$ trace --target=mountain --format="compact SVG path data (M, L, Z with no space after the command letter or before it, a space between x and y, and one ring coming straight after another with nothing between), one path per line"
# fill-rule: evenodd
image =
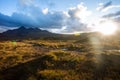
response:
M42 30L38 28L27 28L23 26L21 26L21 27L17 29L11 30L5 31L7 32L0 33L0 39L3 40L16 40L20 39L18 40L23 39L40 39L43 38L41 39L46 38L52 37L59 36L59 34L52 33L45 30Z
M119 34L120 36L120 32L117 32L117 34L112 36L113 35L107 36L105 36L97 32L86 33L82 33L78 36L74 35L70 34L72 35L62 34L57 34L49 32L46 30L42 30L38 28L27 28L23 26L22 26L17 29L11 30L5 31L7 32L0 33L0 40L17 40L30 39L28 40L33 39L43 39L52 40L50 39L55 40L79 40L75 42L84 42L88 41L92 39L106 40L110 39L108 40L116 39L120 39Z
M78 39L83 40L84 40L88 38L88 35L90 35L90 33L82 33L81 35L77 36L73 34L74 35L70 34L72 35L68 34L57 34L49 32L46 30L42 30L38 28L27 28L23 26L22 26L17 29L11 30L5 31L7 32L0 33L0 40L17 40L30 39L28 40L33 39L43 39L47 40L45 39L50 40L80 40Z

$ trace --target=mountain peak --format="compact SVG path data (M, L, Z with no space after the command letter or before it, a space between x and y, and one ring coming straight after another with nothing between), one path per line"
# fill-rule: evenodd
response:
M26 29L26 27L22 26L17 29Z
M9 39L7 40L12 39L10 40L19 39L38 39L46 37L54 36L55 34L49 32L44 30L42 30L38 28L31 28L33 27L27 28L23 26L22 26L17 29L9 30L5 32L2 33L2 35L4 39Z

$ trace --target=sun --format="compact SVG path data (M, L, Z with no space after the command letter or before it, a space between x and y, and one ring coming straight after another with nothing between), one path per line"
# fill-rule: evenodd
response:
M114 22L109 21L107 22L101 23L101 24L97 26L97 31L105 35L109 35L114 34L117 29L117 27Z

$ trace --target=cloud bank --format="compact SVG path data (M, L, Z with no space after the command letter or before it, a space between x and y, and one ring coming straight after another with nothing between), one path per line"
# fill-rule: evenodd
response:
M46 8L42 9L36 6L32 5L29 4L31 4L33 0L28 0L29 3L24 2L24 0L20 0L22 5L22 6L19 10L18 12L14 12L11 16L3 15L5 14L0 13L0 26L15 27L23 26L30 27L37 27L45 29L60 29L58 30L62 29L63 32L69 33L69 32L71 33L75 31L83 31L88 30L87 28L87 24L82 21L92 13L89 11L88 11L87 7L82 4L77 5L76 7L71 7L73 8L68 9L68 11L50 11L49 8ZM53 32L55 32L54 30Z

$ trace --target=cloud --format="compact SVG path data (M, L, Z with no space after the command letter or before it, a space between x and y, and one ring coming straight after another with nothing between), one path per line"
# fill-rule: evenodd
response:
M105 12L111 9L116 8L120 8L120 5L112 5L102 10L104 12Z
M40 8L32 6L28 7L29 11L27 12L26 10L26 13L22 13L16 12L14 13L10 16L5 16L4 14L0 14L0 18L1 22L0 20L0 25L9 26L9 27L16 26L21 26L34 27L49 28L57 28L55 27L60 28L58 27L62 26L64 19L65 17L66 19L66 17L63 12L52 12L54 13L49 12L45 14L44 14Z
M104 4L105 3L100 3L98 7L97 6L96 10L104 12L108 10L109 9L110 9L111 4L112 6L112 1L110 1L108 2Z
M70 8L68 12L68 14L72 17L79 18L80 19L84 19L89 16L92 12L87 10L87 6L86 8L82 3L78 5L77 6L77 7Z
M102 17L103 19L108 21L109 20L110 20L115 23L119 30L120 28L120 11L116 11L118 12L107 14L108 15L103 15Z
M117 27L118 25L118 30L120 30L120 17L117 17L112 20L116 23Z
M43 29L52 30L61 30L61 32L65 32L70 33L77 31L83 31L88 30L87 28L87 24L82 21L91 14L91 11L88 11L87 7L82 4L78 4L80 5L76 5L78 6L73 8L68 9L68 11L51 11L47 8L42 9L33 5L25 5L23 9L22 7L18 12L15 12L10 16L5 15L0 13L0 26L15 27L23 26L30 27L38 27ZM55 32L57 31L52 31Z
M62 29L51 29L52 32L57 31L59 33L69 33L73 32L71 33L78 32L87 31L91 30L87 27L87 23L84 22L85 18L91 15L92 12L87 9L87 7L82 4L80 4L75 7L69 8L69 9L66 13L65 11L65 15L68 17L65 19L65 24L64 22L65 25L60 28Z
M46 8L42 10L43 14L47 14L48 12L48 8Z
M76 7L69 8L68 12L67 13L68 17L69 16L66 21L65 26L64 25L61 29L61 32L65 33L64 32L66 33L77 32L85 31L89 31L89 29L87 27L87 23L84 22L85 19L92 14L92 12L88 10L86 6L83 5L83 3L78 4Z
M108 14L103 16L103 18L110 18L120 16L120 11L116 11L118 12Z
M83 23L77 18L70 18L72 17L68 18L68 20L66 22L65 26L64 26L60 29L62 33L70 33L73 32L71 33L76 32L87 31L88 29L87 28L87 24Z
M114 20L120 24L120 17L116 17L118 18L114 18Z
M16 27L12 27L0 26L0 33L1 33L8 30L9 29L10 30L18 28Z
M19 0L19 3L22 5L29 5L33 4L34 0Z

